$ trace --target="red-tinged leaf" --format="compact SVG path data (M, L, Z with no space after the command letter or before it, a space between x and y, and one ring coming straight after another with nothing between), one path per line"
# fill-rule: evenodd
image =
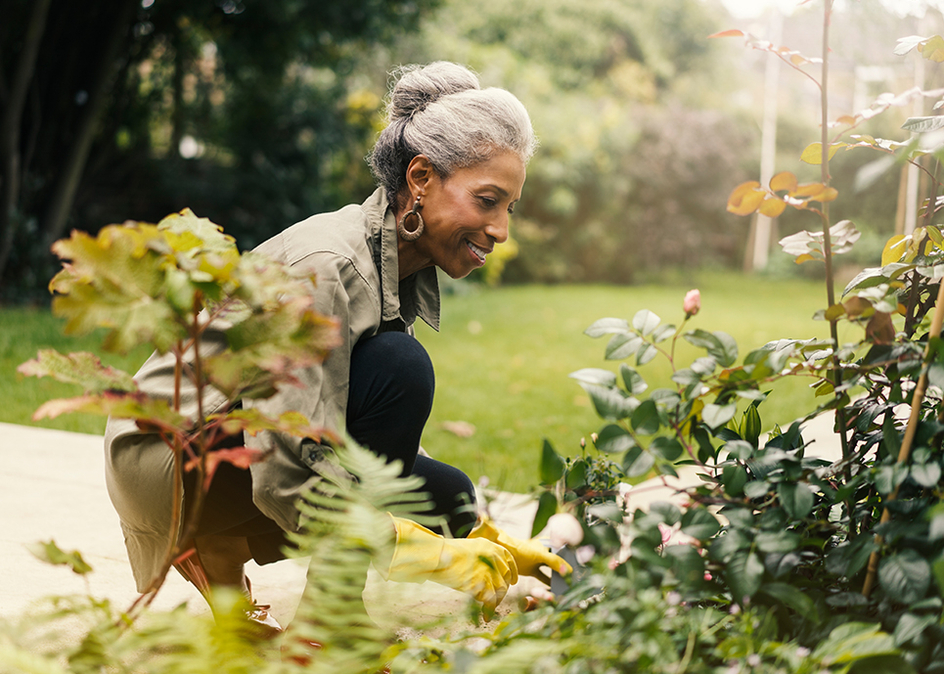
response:
M144 423L149 429L168 428L177 428L188 425L188 419L173 410L167 401L152 398L139 392L107 392L68 399L59 399L46 402L34 413L33 419L54 418L65 413L79 412L119 418L134 419L140 427Z
M716 38L731 37L742 37L746 35L743 31L736 29L729 29L708 36L708 39Z
M777 174L772 177L769 184L772 191L787 191L789 192L795 190L798 184L798 180L793 172L784 171Z
M741 184L733 190L729 198L727 206L728 211L737 215L748 215L756 211L763 201L767 193L762 189L757 181L750 181Z
M866 327L866 338L876 344L890 344L894 342L896 333L890 314L883 312L876 312L869 321Z
M299 412L294 411L286 412L276 418L268 417L255 408L233 410L224 416L218 415L212 415L207 419L214 422L220 421L221 430L228 435L235 435L242 432L246 432L254 436L263 431L282 433L298 437L308 437L319 442L326 440L334 444L343 444L338 436L328 429L312 426L309 419Z
M776 218L782 214L786 207L786 203L780 199L775 197L768 197L763 202L759 210L759 213L770 218Z
M261 451L244 447L237 447L214 450L208 453L206 457L206 473L204 477L204 489L208 489L218 467L223 463L228 463L245 470L249 469L251 465L264 460L267 454ZM184 469L188 471L195 470L199 464L199 459L192 459L185 464Z
M138 388L130 374L110 367L103 366L99 358L92 353L80 352L64 355L52 349L43 349L37 354L37 358L21 364L17 369L18 373L28 376L44 377L48 376L63 382L77 384L83 387L86 392L99 392L107 390L132 391Z
M851 297L841 305L844 309L846 314L851 318L861 317L866 311L870 311L873 308L871 302L861 297Z

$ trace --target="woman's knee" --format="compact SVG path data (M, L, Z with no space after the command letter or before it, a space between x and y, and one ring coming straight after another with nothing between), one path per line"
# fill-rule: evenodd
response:
M351 358L351 385L354 389L366 381L368 396L406 396L416 405L431 407L435 384L434 370L428 354L423 346L410 334L398 332L385 332L363 340L354 347Z

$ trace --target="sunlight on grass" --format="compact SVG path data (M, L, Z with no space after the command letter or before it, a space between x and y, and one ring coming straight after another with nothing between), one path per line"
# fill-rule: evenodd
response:
M612 316L630 319L639 309L650 309L668 323L682 321L682 297L692 286L701 288L703 308L685 327L727 331L737 339L742 355L772 339L826 337L829 325L810 319L826 303L820 283L745 277L732 273L699 274L689 282L629 287L595 286L524 286L490 289L466 284L443 298L442 333L436 334L424 324L417 326L417 335L429 351L436 370L437 388L433 412L422 445L436 458L460 466L475 480L486 474L492 486L515 491L525 490L537 482L537 461L543 437L548 439L561 454L579 454L580 440L603 426L583 390L567 375L586 366L616 370L619 363L603 360L606 339L593 340L582 333L597 318ZM98 337L71 338L61 334L61 323L43 310L3 308L0 336L0 421L91 433L103 433L104 419L74 414L38 423L30 421L33 412L44 400L80 394L75 388L47 380L20 377L14 369L42 348L98 352ZM778 383L773 395L760 407L765 427L788 423L816 405L805 379ZM661 357L640 370L652 389L671 385L669 366ZM134 373L148 355L146 348L125 357L104 357L107 363ZM680 339L675 357L682 367L700 352ZM450 429L449 422L462 421L475 427L470 437ZM858 340L862 331L847 325L844 341Z
M458 465L475 478L486 474L493 486L518 492L537 482L537 464L542 438L548 438L559 452L572 455L580 453L580 440L603 426L581 388L567 375L585 366L617 370L619 363L604 360L605 339L593 340L582 333L597 318L611 316L630 319L640 309L651 309L665 321L678 324L683 317L681 306L685 292L695 286L702 290L703 309L685 327L727 331L737 339L742 355L774 339L827 337L828 324L811 320L814 312L825 305L825 294L820 284L801 281L780 281L729 274L710 274L686 284L627 287L593 286L542 286L510 287L445 298L441 334L419 325L416 333L431 354L437 373L437 391L432 415L422 442L433 457ZM788 423L812 409L816 404L807 380L795 379L778 384L772 397L760 407L765 427ZM640 369L652 388L671 386L669 365L661 358ZM472 437L462 438L443 427L449 421L466 421L477 429ZM680 339L675 358L683 366L701 353ZM840 339L859 339L855 328L847 326L849 334Z

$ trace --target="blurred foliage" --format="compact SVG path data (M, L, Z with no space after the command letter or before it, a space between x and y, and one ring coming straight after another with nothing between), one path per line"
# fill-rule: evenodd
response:
M374 186L364 159L381 125L388 71L398 64L446 59L468 64L479 72L484 85L505 87L519 96L529 110L541 141L513 227L518 249L476 276L488 282L636 282L665 267L740 266L750 223L723 211L728 184L756 177L763 61L734 61L737 45L705 38L731 22L719 0L597 0L523 0L519 2L439 0L352 0L343 4L252 0L94 0L81 4L44 0L50 4L12 155L0 141L1 169L19 160L17 198L0 213L0 301L43 301L45 284L56 268L47 248L71 227L90 232L128 217L149 222L185 207L223 223L244 250L311 214L362 200ZM886 173L878 184L844 206L863 232L888 222L894 211L895 172ZM789 107L783 99L777 140L783 155L818 122L807 90L790 88ZM0 31L2 53L20 54L29 39L23 28L40 2L10 0ZM845 10L844 22L859 21L848 41L873 44L877 23L892 21L874 0L864 0ZM55 200L68 192L64 174L81 142L89 142L66 220L55 218ZM788 46L808 50L815 33L811 12L797 11L785 25ZM846 194L868 153L851 153L834 164L835 185ZM6 116L19 59L0 62L0 117ZM785 213L779 234L790 234L802 226ZM874 136L893 137L897 123L877 121L890 128L868 129ZM9 238L10 251L4 266L3 244ZM83 118L95 111L94 125Z
M30 71L28 59L6 58L0 64L0 129L13 129L0 144L0 183L21 187L0 205L0 300L34 297L55 270L48 245L65 233L66 225L93 232L105 224L131 218L152 221L186 206L228 225L243 247L251 247L292 222L368 194L372 185L362 157L378 122L379 95L365 95L353 70L357 57L399 31L411 29L438 0L353 0L342 3L295 2L286 0L92 0L85 2L14 0L6 3L0 36L2 54L21 54L38 40L38 56ZM68 219L56 217L56 200L66 199ZM14 98L17 82L29 84L20 106ZM23 29L36 17L39 34ZM70 169L78 168L78 178L70 180ZM4 243L9 243L9 258L4 260Z

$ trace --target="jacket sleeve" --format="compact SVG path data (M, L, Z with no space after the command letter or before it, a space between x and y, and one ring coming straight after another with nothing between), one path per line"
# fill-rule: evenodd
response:
M244 401L244 405L253 407L270 416L277 416L287 411L300 411L316 426L343 432L348 396L351 351L359 338L375 332L379 323L380 309L378 296L350 259L336 253L320 252L309 256L301 263L316 273L316 285L313 290L316 311L334 317L339 324L341 342L328 356L323 364L303 369L296 373L302 386L283 386L276 395L265 400ZM330 458L331 449L307 439L264 431L253 437L247 437L247 445L271 453L266 459L252 466L253 498L258 508L287 531L295 531L298 525L297 501L304 492L316 486L326 471L340 470Z

